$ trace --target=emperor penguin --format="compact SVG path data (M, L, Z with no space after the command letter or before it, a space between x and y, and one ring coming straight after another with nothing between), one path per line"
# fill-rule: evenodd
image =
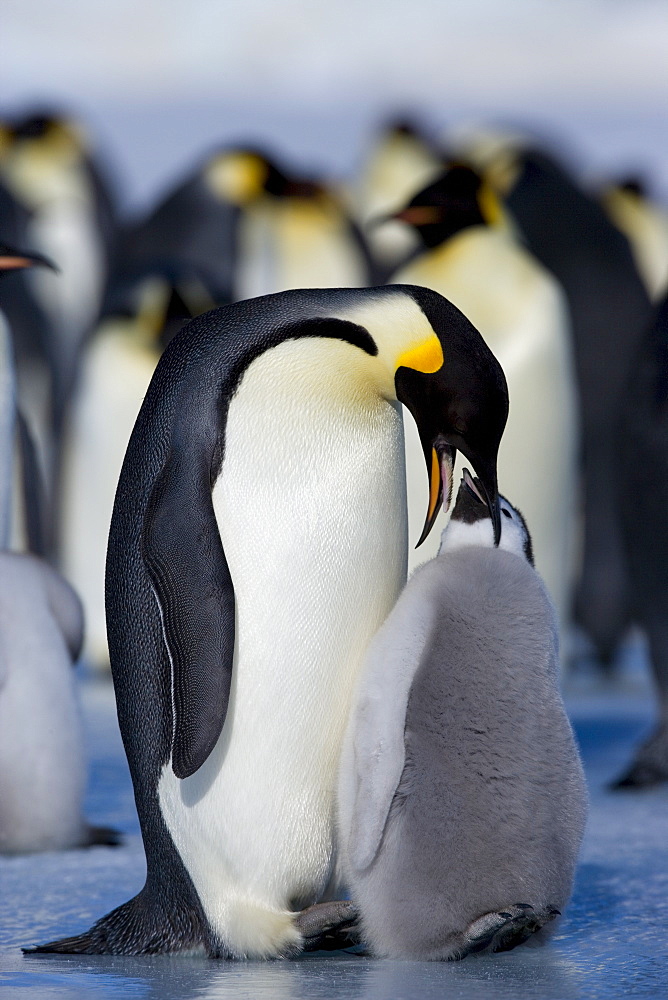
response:
M164 274L150 273L116 289L99 324L83 349L77 382L64 427L58 550L60 565L82 599L86 620L84 655L88 664L97 669L109 669L109 660L106 633L104 583L106 549L116 487L130 435L154 371L166 343L187 319L203 311L197 287L189 297L190 283L185 277L181 283Z
M471 167L454 164L418 194L395 216L416 231L423 248L390 280L430 287L451 300L477 327L503 367L511 400L509 418L499 453L499 475L532 524L537 566L555 603L561 623L568 624L574 578L578 443L577 396L567 304L558 282L515 238L509 220L492 188ZM409 509L421 503L420 450L412 428L406 428L407 464L409 475ZM424 545L410 549L409 570L437 554L438 536L435 531Z
M628 560L634 620L645 630L658 705L658 719L644 744L638 748L630 765L616 783L617 788L643 788L668 781L668 532L666 518L668 506L668 295L657 307L655 316L647 331L631 372L618 427L620 459L625 472L618 485L624 541Z
M72 589L56 571L35 556L8 551L15 410L15 386L12 351L7 328L0 315L0 458L2 466L2 490L0 494L0 853L24 853L119 842L115 831L89 826L82 813L86 776L84 733L76 696L72 664L78 657L83 637L83 616L80 602ZM0 273L10 268L27 267L43 262L39 258L0 247Z
M443 160L440 152L419 123L410 116L389 121L380 128L351 191L353 212L369 243L376 265L379 281L384 281L420 244L412 230L393 219L393 214L401 209L414 193L435 179L443 171ZM386 221L382 227L374 223L381 217Z
M354 685L368 643L397 599L406 577L407 527L401 400L417 422L431 485L427 527L442 499L449 498L453 453L460 449L478 472L499 538L496 457L509 406L503 371L477 331L451 303L424 287L292 290L219 308L188 323L162 354L132 434L117 489L107 557L107 612L110 654L121 730L132 776L147 859L147 883L138 895L77 936L40 946L39 951L133 954L203 950L211 956L266 958L294 953L305 945L299 913L313 904L337 897L334 813L338 759Z
M239 300L299 287L363 287L372 283L373 272L370 252L360 230L349 215L342 199L332 186L287 171L266 155L251 149L228 149L211 159L206 170L207 181L221 197L239 208L234 275L234 299Z
M502 145L477 159L486 177L495 185L531 252L560 281L569 304L582 436L583 533L581 565L575 590L574 617L592 641L601 664L611 666L616 649L631 619L629 576L622 537L618 496L619 476L619 448L617 428L632 364L652 315L651 302L632 255L628 240L610 220L599 202L587 194L565 168L553 156L530 144L514 144Z
M54 419L61 419L74 376L80 344L98 316L115 239L115 212L110 188L93 159L88 138L78 124L61 115L48 111L38 111L12 123L6 131L9 139L0 152L0 175L13 194L30 212L31 218L26 237L29 244L55 261L59 269L58 279L47 272L34 273L34 291L51 321L55 343L54 351L55 379Z
M360 936L375 956L420 960L457 959L484 949L509 950L541 930L544 936L569 899L587 812L585 780L574 738L559 691L557 622L551 600L532 564L531 539L522 516L501 496L502 531L496 548L486 497L466 471L437 558L416 570L370 646L359 680L341 757L338 802L341 861L352 899L358 910Z
M602 204L613 223L628 239L638 271L652 301L659 301L668 289L668 212L648 195L645 185L638 178L631 177L605 187L600 194Z

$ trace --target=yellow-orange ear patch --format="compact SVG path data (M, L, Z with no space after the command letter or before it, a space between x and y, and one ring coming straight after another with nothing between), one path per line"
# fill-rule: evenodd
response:
M421 344L402 353L397 360L397 367L407 367L425 373L434 373L442 367L444 359L441 344L434 334Z

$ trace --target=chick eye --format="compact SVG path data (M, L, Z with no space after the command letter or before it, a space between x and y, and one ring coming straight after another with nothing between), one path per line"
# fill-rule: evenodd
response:
M511 514L507 509L503 508L501 508L502 512L507 518L511 518Z

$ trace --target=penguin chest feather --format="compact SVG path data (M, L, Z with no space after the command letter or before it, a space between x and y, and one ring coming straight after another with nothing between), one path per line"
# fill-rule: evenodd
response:
M252 361L230 405L226 429L224 460L212 494L216 518L234 586L236 605L236 643L230 700L223 731L210 757L195 774L180 781L165 767L158 787L162 811L213 928L235 948L234 900L249 899L264 907L288 909L314 902L330 882L334 861L332 818L338 756L354 684L369 641L392 607L405 580L407 535L402 426L398 405L384 400L368 376L366 355L348 343L309 337L286 341Z

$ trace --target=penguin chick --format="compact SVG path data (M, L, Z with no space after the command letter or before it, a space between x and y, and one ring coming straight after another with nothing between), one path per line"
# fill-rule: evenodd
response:
M511 949L551 922L568 901L585 822L586 796L583 771L558 687L558 655L555 613L545 587L532 566L530 538L521 515L501 497L502 528L499 548L495 548L489 512L475 481L466 473L438 557L416 571L370 646L345 741L340 770L338 811L344 875L359 911L362 937L374 955L419 960L455 959L486 948L496 951Z
M0 853L26 853L119 842L115 831L88 826L82 814L86 775L83 730L75 695L71 664L78 657L83 637L83 617L80 601L64 579L45 563L32 556L5 551L0 553Z

